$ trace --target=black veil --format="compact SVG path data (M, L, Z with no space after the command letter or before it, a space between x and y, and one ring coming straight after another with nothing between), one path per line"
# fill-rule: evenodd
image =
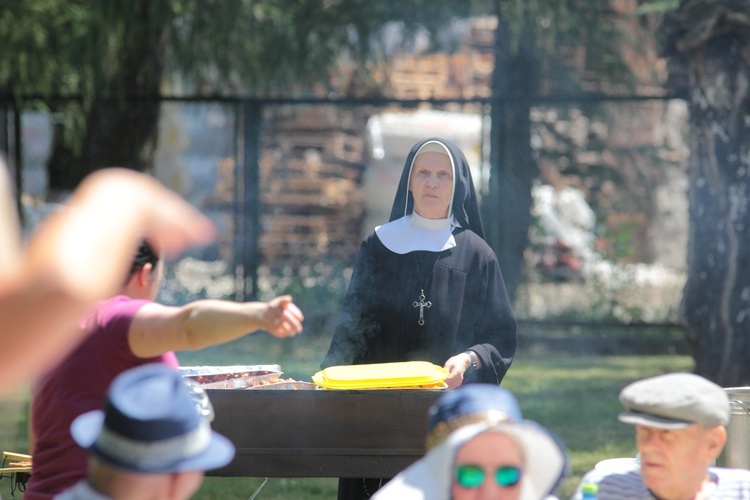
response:
M484 230L479 210L477 198L468 162L460 148L448 140L437 138L429 138L415 144L408 154L392 207L389 221L393 221L413 212L414 202L411 192L408 188L411 166L417 153L424 144L430 142L438 142L445 146L452 156L455 167L454 178L454 193L452 207L452 214L462 227L470 229L484 240Z

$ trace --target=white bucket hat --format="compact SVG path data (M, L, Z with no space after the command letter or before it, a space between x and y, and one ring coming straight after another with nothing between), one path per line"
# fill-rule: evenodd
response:
M491 384L470 384L450 392L440 398L430 410L431 430L438 429L444 424L462 420L473 422L454 428L447 437L430 449L426 455L400 473L379 490L373 497L377 500L389 499L422 500L449 500L455 456L459 448L476 436L487 431L502 432L515 440L523 451L525 461L521 482L521 499L526 500L537 500L545 498L554 491L568 471L568 461L563 447L554 435L533 421L520 419L521 414L515 399L510 391ZM450 419L443 421L438 415Z

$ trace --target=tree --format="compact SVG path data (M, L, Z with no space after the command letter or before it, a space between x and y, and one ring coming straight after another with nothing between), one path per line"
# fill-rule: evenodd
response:
M691 157L689 161L689 216L690 220L687 281L683 293L681 312L694 353L696 372L724 386L742 386L750 383L750 298L750 207L747 202L750 191L750 142L750 5L744 0L683 0L677 9L666 14L661 30L664 51L674 68L686 77L689 87Z
M159 110L157 97L163 89L210 96L312 96L317 85L340 96L342 91L329 86L332 64L345 54L354 62L354 75L344 92L379 91L372 85L361 85L379 59L388 56L377 42L383 27L392 22L402 23L405 46L422 30L432 34L433 43L440 43L441 33L452 19L491 12L498 16L492 110L491 194L486 205L488 241L498 255L512 297L520 282L530 220L531 184L538 174L530 149L530 111L534 97L543 91L577 89L577 77L584 71L594 71L616 82L627 72L617 55L618 39L609 19L608 3L597 0L408 0L399 2L362 0L18 0L0 0L0 39L12 41L0 46L0 96L38 94L42 104L60 117L49 167L50 192L69 191L92 169L116 164L141 170L150 168ZM561 51L582 44L586 44L584 65L571 65ZM76 96L75 101L59 100L59 96Z
M469 1L458 6L449 1L372 2L365 0L121 0L0 0L0 49L0 96L39 96L38 103L58 116L53 152L48 166L50 193L72 190L90 170L115 165L144 170L150 167L159 113L158 96L165 87L174 92L182 86L184 92L212 96L242 96L267 97L311 95L315 83L328 83L332 63L345 51L358 63L371 57L372 38L384 24L397 19L408 27L416 24L437 26L468 8ZM407 36L417 30L405 29Z
M53 192L73 189L87 173L95 169L113 165L124 165L141 170L145 167L141 154L144 144L154 137L159 109L151 103L128 103L122 98L127 95L155 95L161 83L165 47L157 43L169 19L165 2L59 2L44 0L35 0L30 2L3 2L0 6L0 31L8 43L0 47L0 91L19 97L23 94L39 95L41 104L61 118L55 124L55 141L48 167L50 186ZM59 99L63 96L75 96L75 100Z
M530 111L540 96L554 92L582 93L581 76L587 72L595 74L603 87L627 89L633 80L619 53L621 38L613 22L614 17L608 3L597 0L581 0L521 2L494 0L493 5L498 21L495 43L495 65L493 73L491 119L491 164L490 195L484 207L488 241L497 254L509 293L512 298L523 279L522 271L531 220L532 197L531 192L533 182L538 176L538 165L532 156ZM584 56L582 62L574 63L562 56L575 47Z

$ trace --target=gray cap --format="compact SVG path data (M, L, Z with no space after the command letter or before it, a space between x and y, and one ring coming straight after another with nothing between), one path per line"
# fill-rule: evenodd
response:
M620 393L619 400L627 411L619 414L619 420L626 423L665 429L679 429L694 425L712 426L721 425L726 426L729 422L731 410L728 397L723 388L700 376L689 373L673 373L640 380L625 387Z

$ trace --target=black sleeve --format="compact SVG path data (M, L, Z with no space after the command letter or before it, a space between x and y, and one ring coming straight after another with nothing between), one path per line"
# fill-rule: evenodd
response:
M484 267L483 276L484 293L483 298L483 303L479 309L481 312L475 336L476 344L468 348L477 354L481 364L481 368L469 376L467 382L478 382L500 384L511 364L514 358L517 344L517 332L515 319L499 265L493 254Z

